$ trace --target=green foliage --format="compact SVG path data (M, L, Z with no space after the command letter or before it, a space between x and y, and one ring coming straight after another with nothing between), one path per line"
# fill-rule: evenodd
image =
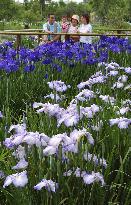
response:
M122 28L123 22L124 24L124 17L126 12L127 14L126 2L125 2L122 0L121 1L119 0L120 1L115 1L116 3L115 7L113 4L111 5L109 10L107 14L107 23L113 25L114 25L119 28Z
M104 24L110 24L119 28L121 28L124 21L124 19L129 19L130 13L129 15L130 5L129 0L115 0L117 1L111 0L94 0L93 3L93 9L101 22Z
M13 18L15 12L16 14L17 12L17 8L16 10L15 4L13 0L0 0L0 20L4 20L2 19L8 20L12 18Z
M23 4L16 2L13 0L0 0L1 11L0 14L0 20L2 21L15 20L32 22L32 23L38 21L45 20L50 12L55 14L57 20L60 20L62 15L65 14L71 15L75 13L79 15L86 12L90 13L94 13L94 14L96 21L106 25L111 25L115 27L123 28L124 21L131 21L131 1L129 0L92 0L84 1L84 3L78 3L70 1L66 3L62 0L58 2L53 1L49 0L25 0Z

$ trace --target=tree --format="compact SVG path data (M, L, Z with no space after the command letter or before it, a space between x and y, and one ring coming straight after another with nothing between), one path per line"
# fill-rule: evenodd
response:
M29 1L28 0L24 0L25 10L28 10L29 6L28 7Z
M40 6L41 14L42 20L44 18L45 14L45 0L38 0L40 1Z
M127 10L126 1L122 0L116 0L115 3L115 4L110 5L110 9L107 12L107 23L113 25L118 28L122 28L123 27L125 14L127 13Z
M126 18L131 24L131 1L130 0L126 0L127 9L127 13Z
M9 17L10 15L11 17L12 11L10 11L11 5L12 3L13 5L13 1L11 0L0 0L0 20L4 20L3 19L7 20Z
M119 27L123 26L122 25L122 23L124 19L124 17L127 12L127 1L130 1L128 0L114 0L116 1L112 0L93 0L93 9L98 17L99 17L99 20L104 24L110 24L115 25Z

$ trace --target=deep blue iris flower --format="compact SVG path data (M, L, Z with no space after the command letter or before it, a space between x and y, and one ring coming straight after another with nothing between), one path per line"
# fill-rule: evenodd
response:
M19 62L14 60L9 60L6 65L5 68L4 68L7 73L14 72L18 70L19 68Z
M47 65L51 64L52 62L52 60L48 58L44 60L43 59L42 64Z
M20 65L19 61L18 61L11 59L8 59L0 61L0 69L5 71L7 73L14 72L18 70Z
M3 56L1 52L0 55L0 59L3 59Z
M35 41L35 37L33 36L29 36L29 38L31 41Z
M7 74L11 73L11 70L10 66L6 65L5 70L5 71Z
M6 67L6 62L4 61L0 61L0 69L4 69L5 65Z
M52 64L53 71L54 69L58 71L56 72L61 72L62 71L62 67L60 65L56 64Z
M48 73L46 73L44 77L46 79L48 79Z
M24 69L25 72L30 72L34 71L35 67L33 64L29 64L31 65L26 65Z
M31 51L27 56L29 61L31 62L33 62L31 61L36 62L40 60L39 53L38 51Z
M23 59L27 58L28 52L29 50L25 48L21 48L19 51L19 56L21 60L25 60Z
M116 53L120 53L120 46L119 48L118 44L111 44L110 46L110 50Z
M82 58L86 57L87 54L86 53L84 50L80 50L79 54L80 58Z
M98 59L94 58L95 59L91 58L89 58L86 60L86 64L92 65L96 63L98 63Z
M11 59L15 59L15 58L17 54L16 50L12 48L8 49L8 50L5 56L8 60L9 57Z
M128 53L131 53L131 44L130 44L127 49Z
M4 45L9 47L12 48L13 46L13 42L9 41L5 41L4 44Z
M45 65L50 65L45 67L50 67L51 65L52 70L59 72L63 71L62 70L62 65L67 65L68 68L73 67L79 63L86 64L94 64L100 62L107 61L109 56L108 51L111 51L115 53L126 52L131 53L131 45L128 39L124 38L112 37L102 36L98 42L91 45L89 44L85 44L81 45L80 43L75 43L71 40L63 43L61 42L55 42L51 44L45 44L41 46L39 46L32 50L28 48L21 48L18 53L12 46L12 42L6 42L2 44L0 44L0 68L1 70L5 70L7 73L14 72L18 70L20 66L25 66L24 69L25 72L30 72L34 70L35 68L35 64L36 62L40 62ZM45 72L46 74L46 69Z
M70 62L69 65L70 69L71 68L75 67L75 63L74 62Z
M57 72L61 72L62 70L61 66L58 65L57 68Z
M67 51L65 54L67 58L72 59L73 55L74 54L70 51Z

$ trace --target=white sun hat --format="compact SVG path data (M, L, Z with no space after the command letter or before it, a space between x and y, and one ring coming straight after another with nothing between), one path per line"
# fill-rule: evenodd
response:
M73 15L72 18L73 19L77 20L79 23L79 16L77 15Z

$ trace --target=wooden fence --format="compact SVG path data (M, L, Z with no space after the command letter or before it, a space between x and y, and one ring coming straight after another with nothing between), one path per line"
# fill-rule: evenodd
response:
M0 35L12 35L16 36L16 46L18 50L19 50L19 49L21 45L21 36L38 36L38 43L39 43L41 38L42 38L43 35L50 35L47 33L42 31L42 29L26 29L22 30L12 30L0 31ZM91 37L100 36L104 36L102 35L109 36L118 36L118 37L122 36L124 37L131 36L131 33L121 33L123 31L128 31L130 32L131 30L131 29L113 29L111 30L110 31L117 32L112 34L108 33L91 33L83 34L75 33L76 34L67 33L69 34L65 33L59 33L60 37L62 35L66 35L71 36L69 35L76 36L93 36ZM53 33L54 35L58 35L58 33ZM108 31L110 30L108 30L106 30Z
M121 34L123 32L131 32L131 29L96 29L97 31L106 32L115 32L119 34ZM42 29L22 29L20 30L4 30L6 33L6 31L9 32L15 32L13 31L18 32L41 32L44 30Z

